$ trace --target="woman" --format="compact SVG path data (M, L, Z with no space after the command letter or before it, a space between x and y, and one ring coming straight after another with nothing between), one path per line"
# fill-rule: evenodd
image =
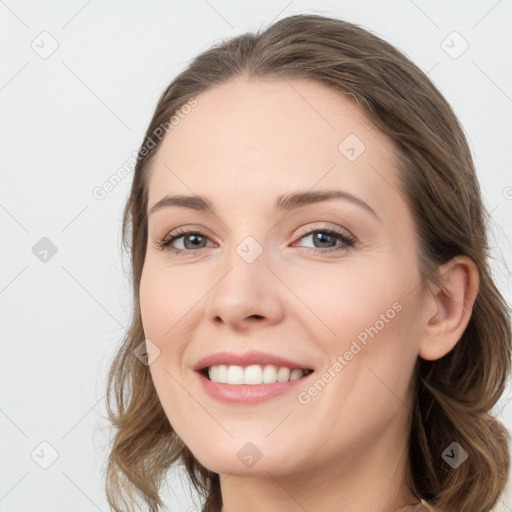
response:
M124 217L123 234L133 265L134 308L132 326L111 366L108 411L116 431L107 467L107 496L114 511L128 510L139 497L155 512L163 505L158 492L169 466L183 462L193 484L205 497L203 512L271 511L403 512L433 510L484 512L493 509L506 483L509 464L507 430L488 413L503 392L510 365L509 309L490 277L484 210L468 144L451 108L423 72L391 45L358 26L336 19L309 14L286 17L258 34L246 34L218 44L197 57L163 92L142 144Z

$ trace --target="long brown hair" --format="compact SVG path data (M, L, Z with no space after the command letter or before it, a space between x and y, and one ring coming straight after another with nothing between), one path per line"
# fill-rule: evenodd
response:
M505 486L509 470L508 432L489 412L503 393L510 368L511 348L510 309L492 280L488 262L490 255L487 237L488 214L482 203L481 194L469 147L462 129L449 104L422 71L393 46L363 28L335 18L307 14L289 16L254 34L247 33L219 43L195 58L185 70L178 75L161 95L138 155L131 191L123 212L123 246L131 257L134 301L132 323L113 360L108 377L107 410L115 432L106 467L106 491L110 506L116 511L134 510L135 500L141 500L154 512L164 505L158 493L169 466L175 462L184 464L193 485L205 499L204 512L220 512L222 505L219 476L200 465L172 429L157 396L147 365L142 364L133 352L144 339L139 302L139 284L144 263L147 238L148 171L162 140L162 128L171 129L173 115L206 89L242 75L251 78L306 78L315 80L355 99L364 113L397 144L399 180L416 225L419 247L418 261L425 291L430 284L444 285L438 267L458 255L466 255L476 263L479 273L479 290L469 324L453 351L437 361L418 360L416 389L410 428L409 455L412 491L441 510L463 512L488 512L495 506ZM443 451L455 440L469 453L468 459L454 471L442 458Z

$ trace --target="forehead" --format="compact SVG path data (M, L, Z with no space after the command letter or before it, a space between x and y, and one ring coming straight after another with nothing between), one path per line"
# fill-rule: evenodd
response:
M294 190L336 187L371 198L377 208L384 208L390 199L397 200L398 191L395 154L393 141L379 130L364 115L354 100L318 82L307 79L247 79L239 78L209 89L196 96L197 103L165 137L153 163L149 183L149 205L167 193L196 194L223 198L228 194L242 202L258 196L262 201L271 194L276 196Z

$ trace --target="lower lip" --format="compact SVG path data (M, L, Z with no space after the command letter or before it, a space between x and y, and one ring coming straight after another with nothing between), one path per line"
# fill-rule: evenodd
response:
M249 404L258 403L282 395L292 392L298 386L304 383L314 372L294 381L283 382L278 382L271 384L247 385L233 385L213 382L200 373L198 374L201 384L208 395L217 400L226 403Z

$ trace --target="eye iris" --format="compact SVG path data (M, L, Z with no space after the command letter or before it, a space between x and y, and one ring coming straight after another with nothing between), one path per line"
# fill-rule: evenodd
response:
M193 248L191 249L197 248L197 247L201 242L203 238L201 235L194 234L190 234L183 237L184 239L184 246L188 249ZM197 242L192 242L192 247L187 247L187 242L190 240L194 240Z
M314 238L315 246L317 241L321 244L325 243L328 243L328 239L332 239L333 237L333 235L328 234L321 232L314 234ZM323 248L322 245L321 248ZM326 241L327 238L327 242Z

